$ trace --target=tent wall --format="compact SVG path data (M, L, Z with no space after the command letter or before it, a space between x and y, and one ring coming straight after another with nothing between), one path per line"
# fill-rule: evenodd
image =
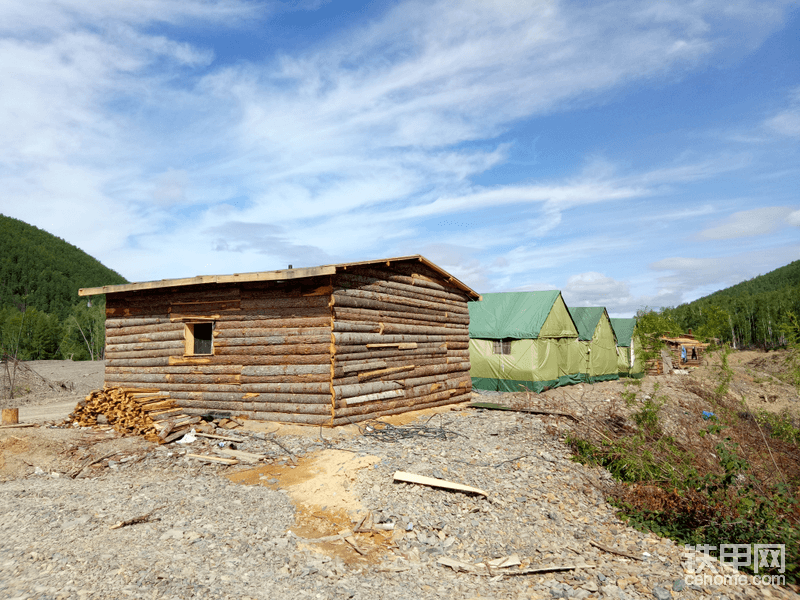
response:
M504 298L490 298L506 294L488 295L491 301L480 308L473 304L472 309L487 310L496 306L515 311L511 316L503 314L491 315L479 314L480 324L497 322L504 325L513 321L515 330L524 331L527 325L520 316L522 311L541 322L532 324L530 330L540 332L536 338L508 339L499 334L496 339L471 337L469 345L471 368L470 373L474 387L478 389L512 392L529 390L539 392L545 389L581 382L581 354L576 342L578 332L559 292L509 293L507 304ZM505 339L510 348L510 354L495 354L495 341ZM481 328L480 333L484 335L496 333L489 328ZM505 330L498 329L497 333L504 334Z

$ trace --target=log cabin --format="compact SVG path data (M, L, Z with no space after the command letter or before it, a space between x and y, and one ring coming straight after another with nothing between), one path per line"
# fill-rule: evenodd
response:
M206 276L80 289L80 296L106 295L105 385L139 389L158 389L177 401L185 414L241 417L300 424L335 426L397 413L469 400L471 391L469 352L469 301L481 299L475 291L420 255L373 261L220 276Z

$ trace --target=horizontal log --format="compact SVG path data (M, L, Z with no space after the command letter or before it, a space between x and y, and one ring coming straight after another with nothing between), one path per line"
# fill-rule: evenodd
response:
M444 278L435 276L425 276L417 273L411 274L400 273L394 270L380 270L366 267L351 271L354 274L381 279L388 281L406 284L414 288L424 288L458 294L465 294L462 290L453 285Z
M269 365L251 366L243 367L242 372L242 376L275 376L288 375L311 374L323 374L330 375L330 362L326 364L316 365L294 365L290 364L282 365Z
M337 368L337 371L340 371L344 373L350 373L362 371L368 371L387 367L386 361L382 360L367 360L363 361L358 361L351 363L346 363Z
M396 382L390 381L385 382L379 381L377 382L371 382L337 386L335 384L333 387L336 400L364 395L374 393L387 391L395 389L401 389L402 385Z
M334 294L331 298L333 307L347 307L353 309L368 309L378 311L390 311L406 315L406 318L413 318L426 314L434 316L441 316L447 313L448 311L409 306L397 303L385 302L369 298L365 298L347 294L343 291Z
M411 361L415 361L419 359L424 359L441 357L442 361L446 359L447 351L443 349L424 349L421 351L400 351L395 348L379 349L365 349L361 352L342 354L338 353L334 355L334 364L339 365L347 362L366 359L373 360L395 358Z
M443 313L445 312L457 314L468 315L468 308L466 302L456 304L448 301L431 301L412 298L395 294L374 292L366 290L350 289L335 289L333 295L335 299L334 305L339 303L339 299L343 297L356 298L380 302L393 305L410 307L414 309L423 309Z
M201 384L179 383L158 383L159 390L165 392L169 392L171 397L174 393L181 392L211 392L241 394L242 390L240 384ZM122 381L115 379L110 379L105 381L105 385L118 387L124 385L140 386L149 385L155 385L151 382L140 382Z
M176 303L170 300L169 303L169 314L177 313L184 315L190 315L197 314L202 315L210 313L236 311L240 310L240 300L220 301L197 302L189 303Z
M330 275L283 281L282 283L272 282L248 282L242 285L242 299L287 298L297 298L319 296L329 296L332 291L330 283Z
M246 298L241 299L241 308L245 310L276 311L309 310L327 308L329 303L328 293L324 295L300 297L264 298L260 297Z
M176 401L186 414L192 414L186 409L217 410L226 410L240 414L253 411L253 403L234 399L223 399L224 394L203 394L203 398L179 399Z
M330 365L330 356L329 352L322 354L287 354L277 355L265 354L271 347L251 346L241 346L243 347L221 348L216 348L217 356L256 355L261 359L258 364L263 365L309 364L323 364L326 362ZM286 350L295 348L290 345Z
M236 365L209 365L187 366L170 366L165 363L161 365L143 369L138 366L131 367L123 366L111 366L107 365L105 370L106 374L121 373L182 374L212 375L213 374L226 374L237 375L241 373L242 366Z
M252 416L253 419L264 421L288 423L304 425L325 426L329 426L331 422L331 416L329 412L327 415L317 415L295 414L273 412L255 411Z
M132 327L151 326L171 324L168 316L164 316L162 317L140 318L122 318L118 317L106 319L106 329L114 329Z
M205 365L239 365L243 366L248 365L274 364L273 355L266 356L234 355L226 355L214 354L216 355L206 357L188 356L190 357L178 356L173 356L169 357L169 365L180 366ZM291 348L299 348L302 346L296 345ZM282 345L278 350L283 349Z
M330 383L255 383L253 384L242 384L242 390L249 393L280 393L303 394L324 394L330 396Z
M405 398L414 398L439 391L448 390L472 390L471 379L468 375L431 383L429 383L411 388L406 388Z
M334 424L339 419L346 417L352 417L357 415L382 413L396 409L405 409L399 412L407 412L413 410L419 410L433 402L438 402L447 403L457 397L456 390L445 390L440 392L436 392L423 396L415 398L399 398L395 400L385 400L339 408L337 407L335 411Z
M186 402L190 408L200 409L223 410L259 412L280 412L290 414L311 414L326 415L330 418L331 412L330 404L271 403L249 402L237 402L205 400L191 400Z
M384 400L400 397L405 393L401 390L390 390L388 391L370 394L344 399L344 407L348 407L354 405L369 402Z
M110 367L120 367L141 369L147 367L154 367L169 365L169 357L165 356L156 358L140 358L118 359L113 359L106 355L106 370Z
M422 343L426 342L431 343L443 343L447 341L447 337L440 335L419 335L405 334L385 335L373 333L333 332L332 335L337 346L344 345L388 344L392 343Z
M219 336L225 337L229 337L232 330L247 332L247 336L281 336L285 337L330 335L330 324L321 326L307 327L276 327L268 321L260 320L251 320L249 321L231 321L219 322L215 328Z
M431 302L447 304L466 305L467 301L466 295L440 291L425 288L421 288L377 278L343 274L337 278L337 284L342 287L405 297Z
M259 337L249 337L245 336L238 338L215 338L214 342L216 347L229 349L227 353L237 353L247 352L249 348L251 352L257 352L252 348L266 348L280 346L286 347L286 352L294 352L294 346L300 345L321 344L329 346L331 342L330 337L330 333L324 335L302 336L301 335L288 337L281 336Z
M108 344L139 344L179 340L183 341L185 337L184 327L179 328L166 331L160 331L149 333L144 333L121 335L113 335L106 338Z
M127 373L106 373L107 379L112 379L117 382L144 382L162 384L192 384L196 385L215 384L225 384L227 385L240 383L240 375L236 374L195 374L191 373L181 374L153 373L149 372Z
M384 381L389 380L399 381L404 378L407 372L413 371L416 367L413 365L405 365L397 366L371 371L357 373L356 378L358 382L372 380L379 378Z
M271 393L259 392L259 387L257 384L247 385L247 390L248 396L252 396L252 401L258 403L290 403L313 404L323 404L327 406L330 411L331 405L331 394L299 394L277 393Z
M325 342L309 343L294 343L288 344L278 343L260 346L239 345L231 340L215 340L215 354L222 356L239 355L256 356L260 355L271 356L289 356L305 354L326 354L330 357L330 339ZM253 363L256 364L271 364L267 362L263 363Z
M106 360L127 359L142 359L162 357L182 356L184 351L183 347L178 348L174 348L147 350L123 351L114 351L106 348L105 355Z
M446 357L440 356L441 357L423 358L415 358L410 360L405 357L391 358L382 359L378 361L374 360L367 360L352 362L347 362L335 363L334 370L334 377L338 377L357 375L361 373L382 368L398 367L412 364L418 367L429 365L446 363Z
M364 381L367 379L372 379L376 377L383 381L396 381L405 385L418 385L422 382L427 381L428 377L441 375L446 378L449 374L468 373L470 369L458 368L462 365L433 365L415 369L411 366L412 370L402 367L394 367L391 371L389 370L383 375L378 374L371 377L360 374L352 374L348 376L334 376L333 383L334 386L350 385Z
M461 325L457 327L444 327L428 326L412 325L389 323L383 323L383 335L390 334L415 334L432 335L459 336L464 338L468 343L469 337L469 330L467 325Z
M377 322L373 323L368 323L349 321L338 321L334 320L332 327L332 330L338 332L370 332L377 333L381 332L381 324Z
M242 376L242 384L255 384L262 383L266 384L279 383L317 383L330 382L331 377L329 372L326 374L311 374L289 375L267 376Z
M259 338L282 338L286 342L275 342L277 343L315 343L320 336L330 341L330 318L328 318L327 323L322 323L326 330L325 334L321 333L314 334L313 332L305 333L281 333L280 329L272 329L251 327L231 329L217 329L215 332L215 339L233 339L238 338L242 339ZM273 342L260 341L254 343L258 345ZM298 338L293 342L292 338Z
M126 352L142 350L178 349L183 350L185 346L185 341L181 339L182 340L174 340L154 342L113 344L107 343L106 346L106 352Z
M449 313L436 313L430 314L419 311L412 312L404 311L379 310L363 308L355 308L336 304L333 308L333 315L336 320L364 322L390 322L417 325L424 325L428 323L437 323L444 326L469 324L469 315L456 315Z
M177 332L182 333L185 327L183 323L162 323L150 325L134 325L122 327L106 328L106 337L115 339L131 335L150 335L154 333Z
M217 334L223 337L239 337L250 335L257 337L267 337L273 335L311 335L304 332L288 334L279 330L284 329L294 329L299 328L306 329L314 327L323 327L331 331L331 318L330 314L326 317L310 317L306 319L276 319L269 321L264 320L256 321L242 321L239 326L229 327L232 321L221 321L217 323L216 330Z

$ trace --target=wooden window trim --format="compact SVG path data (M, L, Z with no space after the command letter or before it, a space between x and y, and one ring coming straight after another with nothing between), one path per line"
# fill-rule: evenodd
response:
M215 348L213 334L215 327L214 321L204 320L200 320L196 321L190 321L184 322L184 333L185 337L184 356L213 356ZM200 325L207 325L210 324L212 333L211 338L211 345L210 352L206 353L199 353L195 351L196 344L195 331L195 326Z

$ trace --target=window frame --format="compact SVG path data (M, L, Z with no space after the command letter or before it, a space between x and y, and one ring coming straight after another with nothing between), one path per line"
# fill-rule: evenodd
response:
M492 340L492 351L493 355L511 355L511 342L514 340L511 338L504 338L497 340Z
M184 356L213 356L215 352L214 338L215 320L193 320L184 322ZM199 325L210 325L210 352L196 352L198 338L195 334L195 327Z

